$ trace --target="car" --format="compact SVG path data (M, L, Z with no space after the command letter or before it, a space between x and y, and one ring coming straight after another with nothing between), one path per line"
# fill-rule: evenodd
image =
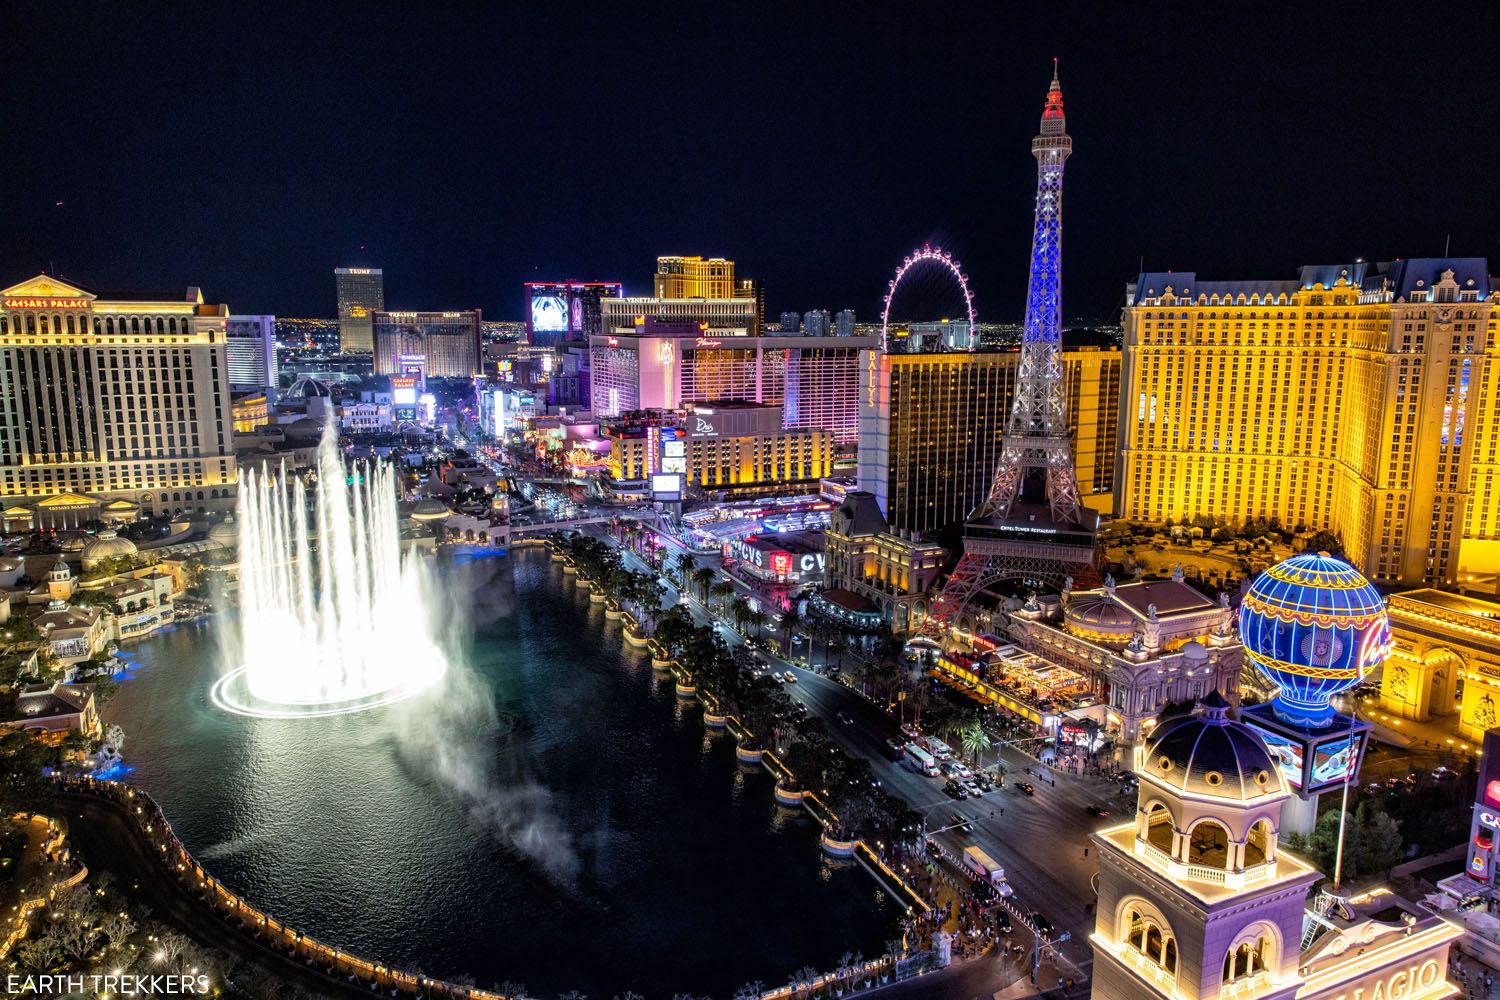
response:
M940 767L944 775L956 779L965 779L971 777L971 773L967 767L958 762L950 760L945 760L941 762Z
M1030 922L1037 932L1044 937L1051 937L1054 931L1052 923L1043 915L1039 912L1032 911L1029 916Z
M1102 818L1110 816L1112 812L1107 808L1096 805L1091 805L1086 808L1087 813L1091 816Z
M1012 921L1008 912L1002 908L997 908L994 913L994 917L997 929L1002 933L1007 934L1011 933L1012 929Z
M962 800L967 798L967 793L957 782L950 780L943 787L943 792L955 800Z
M1021 782L1016 785L1016 789L1028 796L1035 796L1035 786L1029 782Z
M954 813L949 816L950 825L964 833L968 834L972 834L974 830L973 824L965 817L958 813Z
M972 797L981 797L984 793L983 788L972 778L961 779L960 783L970 795Z
M1441 765L1432 771L1432 778L1436 781L1442 782L1457 779L1457 773L1445 765Z
M851 726L855 723L852 717L847 711L839 711L836 715L836 719L842 724L846 726Z
M906 750L906 741L900 738L892 738L885 741L886 755L890 760L900 760L904 758Z
M797 679L795 674L790 670L786 670L783 675L784 679L787 683L796 683Z

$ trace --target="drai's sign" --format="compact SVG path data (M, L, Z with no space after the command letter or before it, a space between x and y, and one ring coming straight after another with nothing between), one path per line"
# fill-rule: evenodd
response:
M1428 958L1401 970L1364 980L1357 985L1344 987L1340 993L1324 995L1327 1000L1404 1000L1426 996L1443 978L1443 970L1436 958Z
M700 416L695 416L694 432L694 436L701 436L710 437L717 436L718 432L712 423Z

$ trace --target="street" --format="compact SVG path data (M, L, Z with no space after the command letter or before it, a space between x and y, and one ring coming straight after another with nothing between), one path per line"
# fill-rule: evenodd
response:
M1076 979L1083 980L1093 959L1087 938L1093 927L1091 880L1098 868L1093 856L1085 856L1090 831L1119 821L1125 805L1133 816L1134 803L1120 796L1120 785L1109 779L1060 774L1011 748L1000 752L1009 775L1005 788L959 802L942 793L943 779L926 777L886 756L886 740L901 735L898 722L859 693L819 673L795 666L764 649L753 655L777 671L792 670L798 681L785 687L794 700L802 702L846 751L868 759L885 787L925 817L928 830L946 828L955 812L974 824L973 835L950 829L935 838L957 856L969 844L977 845L1003 865L1015 893L1014 902L1025 912L1039 912L1052 922L1058 935L1069 932L1072 939L1059 946ZM714 623L718 619L690 592L685 606L700 625ZM635 552L622 550L629 568L651 572L651 567ZM605 526L590 526L584 530L612 544L619 544ZM731 647L743 644L743 638L724 625L717 630ZM1036 787L1035 797L1028 797L1014 786L1018 780L1030 780ZM1108 807L1113 816L1101 820L1086 812L1091 805ZM674 602L681 590L669 576L660 577ZM718 571L717 558L703 554L694 560ZM838 714L846 712L853 724L841 723ZM1021 941L1025 929L1018 926L1013 937ZM1039 776L1027 778L1025 768L1031 767Z

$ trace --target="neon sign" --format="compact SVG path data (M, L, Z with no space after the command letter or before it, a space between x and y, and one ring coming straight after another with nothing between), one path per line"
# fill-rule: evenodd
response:
M4 302L5 308L54 308L79 309L88 307L89 299L81 297L50 298L6 298Z

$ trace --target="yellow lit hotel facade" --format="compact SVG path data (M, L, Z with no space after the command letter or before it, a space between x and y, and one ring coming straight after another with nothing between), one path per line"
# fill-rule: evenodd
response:
M735 262L722 258L704 258L700 256L658 256L654 285L654 297L668 299L700 298L709 299L728 299L736 297Z
M1377 584L1495 589L1500 561L1500 347L1496 347L1500 289L1482 257L1304 267L1295 281L1203 281L1191 272L1143 273L1126 294L1115 515L1152 523L1203 516L1232 524L1259 517L1339 534L1348 556Z
M1380 707L1399 719L1432 722L1479 746L1488 730L1500 724L1500 603L1426 588L1391 595L1387 606L1392 639L1392 650L1381 670Z
M91 520L132 520L142 510L158 514L233 509L237 475L232 440L233 418L225 333L228 307L204 303L196 287L177 299L111 300L43 275L0 291L0 506L9 530L76 526Z

